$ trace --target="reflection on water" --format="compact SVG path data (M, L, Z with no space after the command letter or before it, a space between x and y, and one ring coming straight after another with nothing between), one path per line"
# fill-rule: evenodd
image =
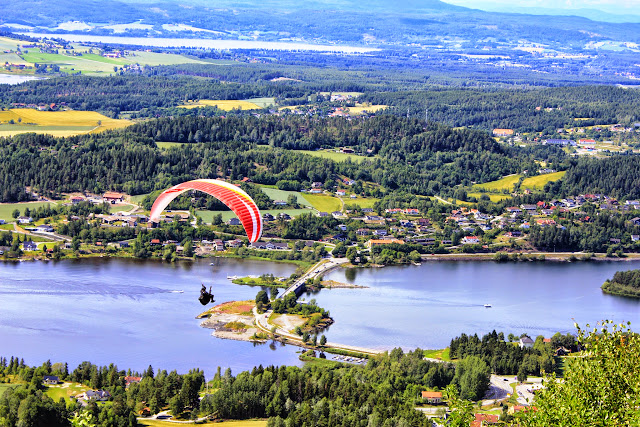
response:
M379 348L405 347L440 348L447 346L452 338L463 333L486 333L494 330L518 334L525 332L534 335L542 334L548 336L556 332L574 332L573 319L582 325L605 319L620 321L629 320L640 329L640 300L636 300L603 294L600 289L601 284L618 270L640 268L640 262L596 263L515 263L499 264L491 262L431 262L418 266L387 267L382 269L340 269L328 274L325 278L370 287L363 289L340 289L324 290L315 297L319 305L329 310L335 322L326 334L329 341ZM483 304L492 304L492 308L485 308Z
M201 328L195 317L204 310L197 300L201 285L212 286L218 303L233 300L254 299L258 288L235 285L225 278L229 275L259 275L263 272L285 277L295 270L295 265L231 259L202 260L197 262L172 264L124 259L86 259L77 261L0 263L0 355L24 357L29 364L39 364L47 360L69 362L72 367L85 360L98 364L116 363L119 367L143 370L150 364L157 368L185 371L197 366L212 374L217 366L230 367L235 373L259 365L298 364L298 347L272 342L257 344L212 338L210 329ZM303 297L316 299L319 305L330 311L335 323L324 332L330 341L376 348L443 348L459 333L486 333L494 329L508 333L550 334L573 331L573 318L582 325L603 319L630 320L634 326L640 324L640 301L602 294L599 286L617 270L640 268L639 262L611 263L550 263L434 262L419 266L387 267L383 269L337 269L325 278L365 286L369 288L324 290Z

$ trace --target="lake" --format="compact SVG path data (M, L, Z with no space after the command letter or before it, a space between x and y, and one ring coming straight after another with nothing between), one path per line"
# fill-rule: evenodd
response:
M2 74L0 74L0 84L11 84L9 85L17 84L32 80L36 80L43 79L42 77L37 77L29 75Z
M172 48L199 48L223 50L243 49L260 50L309 51L351 53L364 53L381 50L376 48L338 45L322 45L294 42L276 42L249 40L231 40L184 38L158 38L136 37L103 36L97 35L70 34L18 33L37 38L57 38L72 42L89 43L100 43L141 46Z
M218 366L229 367L236 373L258 365L300 365L297 347L271 343L262 345L213 338L209 329L200 328L196 315L204 310L197 300L201 283L212 287L217 302L254 298L259 289L231 284L226 276L271 273L277 276L290 275L295 269L295 265L245 260L217 258L173 265L167 263L124 259L86 259L77 261L0 263L0 355L24 357L28 364L40 364L47 360L69 362L72 369L85 359L100 365L114 362L122 369L144 370L150 363L155 369L175 369L182 373L199 366L210 376ZM603 319L630 320L634 326L640 324L640 301L602 294L599 286L617 270L640 268L640 262L596 263L545 263L429 262L419 266L389 267L381 269L341 269L328 274L326 278L369 286L365 289L335 289L304 295L305 299L316 298L319 304L330 311L336 322L325 334L330 341L383 349L399 346L406 348L442 348L459 333L483 333L493 330L549 336L557 331L573 332L573 318L582 325ZM485 303L491 303L493 308L483 308Z

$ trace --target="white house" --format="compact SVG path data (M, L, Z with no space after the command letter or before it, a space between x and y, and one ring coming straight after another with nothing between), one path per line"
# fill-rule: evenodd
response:
M524 348L532 348L534 344L534 342L530 337L526 336L523 337L519 339L519 346L521 349Z

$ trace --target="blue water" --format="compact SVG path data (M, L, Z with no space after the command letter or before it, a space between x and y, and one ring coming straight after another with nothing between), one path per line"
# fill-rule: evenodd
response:
M230 284L226 276L271 273L277 276L290 275L295 269L294 265L231 259L215 259L215 266L208 260L174 265L158 262L115 259L89 259L80 261L0 263L0 355L23 357L28 364L40 364L47 360L68 362L72 368L86 359L98 365L115 363L122 369L144 370L150 364L156 369L175 369L183 373L197 366L211 376L219 365L236 373L260 365L299 365L298 348L274 343L255 346L251 343L218 339L211 336L211 330L201 328L196 317L204 309L197 300L201 283L212 287L217 302L255 298L258 288ZM307 299L316 298L319 304L330 311L336 322L325 332L330 341L383 349L399 346L406 348L443 348L459 333L485 333L494 329L508 333L550 336L557 331L572 332L574 319L582 325L603 319L630 320L637 329L640 324L640 301L602 294L599 286L617 270L640 268L640 262L598 263L552 263L428 262L421 266L389 267L381 269L341 269L328 274L326 278L369 286L365 289L333 289L302 297ZM485 303L492 304L492 308L483 308Z

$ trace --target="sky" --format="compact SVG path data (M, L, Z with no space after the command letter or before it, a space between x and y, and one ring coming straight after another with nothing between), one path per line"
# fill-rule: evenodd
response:
M497 10L496 7L503 6L525 8L529 7L550 9L566 9L570 10L583 9L597 9L612 14L624 15L630 13L636 15L640 15L640 0L519 0L515 1L511 0L444 0L445 2L456 5L480 9L493 10Z

